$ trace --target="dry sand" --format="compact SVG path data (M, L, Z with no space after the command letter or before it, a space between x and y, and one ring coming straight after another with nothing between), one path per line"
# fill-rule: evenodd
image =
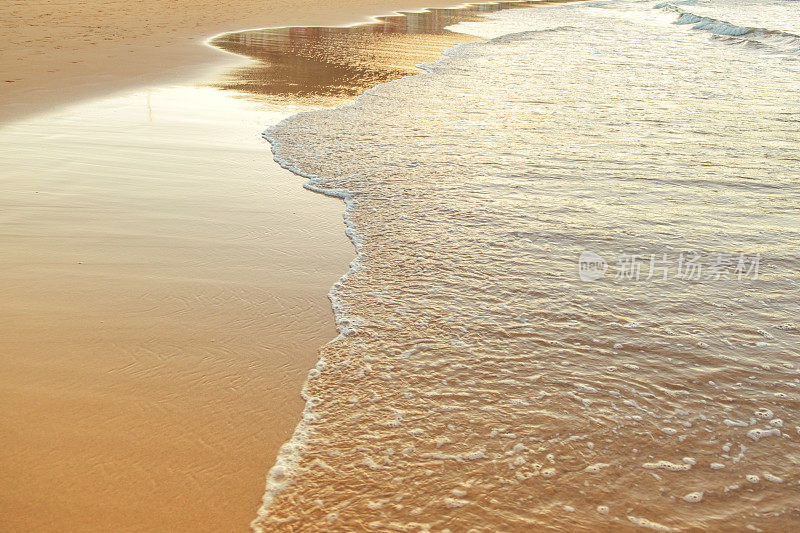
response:
M202 44L204 38L224 30L275 25L347 23L399 8L413 8L437 2L354 1L350 2L170 2L51 2L39 1L0 4L2 31L0 120L23 119L0 129L0 253L3 259L0 305L0 506L3 531L245 531L258 506L266 474L281 443L291 435L304 403L298 393L320 345L335 335L327 289L345 271L354 251L343 234L341 202L303 191L300 179L275 165L258 133L279 117L211 88L180 87L138 90L96 100L90 98L113 91L200 76L231 58ZM79 99L87 102L70 108L53 109Z
M372 15L387 14L393 10L452 5L459 2L435 0L350 0L344 1L318 0L234 0L223 2L208 0L139 0L135 2L118 0L15 0L0 3L0 122L53 108L59 105L123 88L183 79L200 75L224 60L224 55L201 44L204 39L218 33L249 28L292 25L335 25L367 20Z

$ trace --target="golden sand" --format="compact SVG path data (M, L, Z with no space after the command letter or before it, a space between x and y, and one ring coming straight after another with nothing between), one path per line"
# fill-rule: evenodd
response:
M369 20L370 16L388 14L394 10L453 5L459 2L436 0L359 0L335 1L287 0L283 1L237 0L222 3L212 0L176 0L168 3L158 0L123 1L119 0L33 0L24 2L0 2L0 121L7 121L91 96L101 96L113 90L202 76L225 60L224 55L201 44L206 38L223 32L277 26L340 25Z
M295 27L240 31L217 36L209 42L214 46L256 60L232 70L214 86L255 95L265 95L270 101L313 106L335 107L348 103L367 90L382 83L422 72L419 65L440 60L443 51L458 44L479 41L477 37L445 29L461 22L481 21L484 15L505 9L526 8L570 1L564 0L555 2L516 0L432 9L378 17L372 23L346 27Z
M294 24L315 25L360 21L388 11L450 2L253 2L177 2L167 10L161 2L31 2L0 5L4 39L0 64L6 80L0 86L0 120L23 119L0 130L0 251L4 259L0 306L0 459L0 510L4 531L246 531L264 491L264 478L281 444L291 436L304 403L298 392L320 346L335 335L327 290L345 270L354 253L343 232L341 203L302 190L302 180L273 164L260 130L282 118L245 100L228 98L220 90L184 87L138 90L52 112L57 106L124 88L189 78L228 88L242 82L252 66L221 79L218 67L232 64L231 57L202 44L206 37L225 30ZM418 37L406 43L389 70L390 77L438 54L437 47L464 38L447 36L433 46Z
M191 94L146 90L47 114L54 107L126 87L199 76L210 68L232 63L231 57L201 43L218 31L270 25L353 22L400 7L420 7L423 2L300 2L265 5L261 2L179 2L171 10L154 0L138 2L3 3L0 120L44 114L0 129L2 169L0 184L0 248L4 259L0 306L0 449L0 509L4 531L245 531L263 495L264 478L280 445L291 435L303 405L300 388L320 346L335 335L327 290L346 269L353 252L343 232L340 202L303 191L300 179L274 164L259 131L280 117L260 114L249 104L208 89Z
M302 180L274 165L258 132L276 118L211 89L174 88L143 92L85 104L49 116L0 129L0 244L4 261L0 305L0 467L0 513L5 531L245 531L263 493L264 477L280 444L290 436L303 405L299 390L320 346L335 335L327 290L346 268L353 251L343 233L340 202L302 190Z

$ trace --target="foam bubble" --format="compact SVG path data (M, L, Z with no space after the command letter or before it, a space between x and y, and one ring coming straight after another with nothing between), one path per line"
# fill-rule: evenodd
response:
M746 422L741 421L737 420L726 419L722 421L726 426L731 427L747 427L749 424Z
M486 448L481 448L462 455L463 459L468 460L476 460L481 459L486 457Z
M585 468L585 472L594 473L598 473L601 469L609 467L611 465L608 463L595 463L595 464L588 466Z
M671 461L662 460L657 462L644 463L642 466L646 469L663 469L673 471L686 471L690 470L692 465L688 464L678 464L670 462Z
M683 498L684 501L691 503L697 503L701 501L703 497L703 492L701 491L696 491L698 492L693 492L686 494Z
M462 499L452 498L445 498L444 503L447 507L451 508L455 508L462 507L469 504L470 502Z
M768 420L772 419L774 416L773 412L770 409L762 407L762 408L757 409L754 414L757 418Z
M754 441L758 441L759 439L771 436L781 436L781 431L775 427L771 429L754 429L747 432L747 436L754 440Z
M672 528L656 522L647 519L642 517L628 516L629 521L641 527L644 527L652 530L659 531L672 531Z

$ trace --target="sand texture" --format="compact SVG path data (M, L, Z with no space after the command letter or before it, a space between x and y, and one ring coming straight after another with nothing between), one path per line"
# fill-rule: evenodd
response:
M451 5L455 2L409 0L397 1L382 0L318 1L296 0L278 1L236 0L223 3L209 0L163 2L159 0L128 2L113 0L67 0L56 2L34 0L0 2L0 121L6 121L50 109L85 97L105 94L112 90L201 76L211 67L226 60L225 55L201 44L204 39L222 32L251 28L294 25L337 25L367 20L369 16L385 14L396 9L419 9L424 7Z

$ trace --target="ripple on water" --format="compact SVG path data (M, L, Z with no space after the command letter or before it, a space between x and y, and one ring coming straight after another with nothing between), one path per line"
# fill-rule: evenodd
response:
M271 486L260 523L266 529L404 529L499 530L640 527L657 530L797 527L798 467L796 446L798 419L797 329L789 325L800 312L793 272L798 271L797 166L800 150L786 116L800 116L799 64L769 50L730 46L673 21L647 3L607 2L504 12L466 28L497 40L451 49L448 59L426 67L430 73L378 86L349 107L294 116L267 133L279 162L311 178L311 187L346 198L348 229L360 253L353 269L332 294L343 335L322 350L322 361L307 383L308 408L289 453L280 459L281 481ZM604 279L586 283L577 278L577 260L583 250L593 250L612 263L617 254L760 253L762 260L760 279Z

